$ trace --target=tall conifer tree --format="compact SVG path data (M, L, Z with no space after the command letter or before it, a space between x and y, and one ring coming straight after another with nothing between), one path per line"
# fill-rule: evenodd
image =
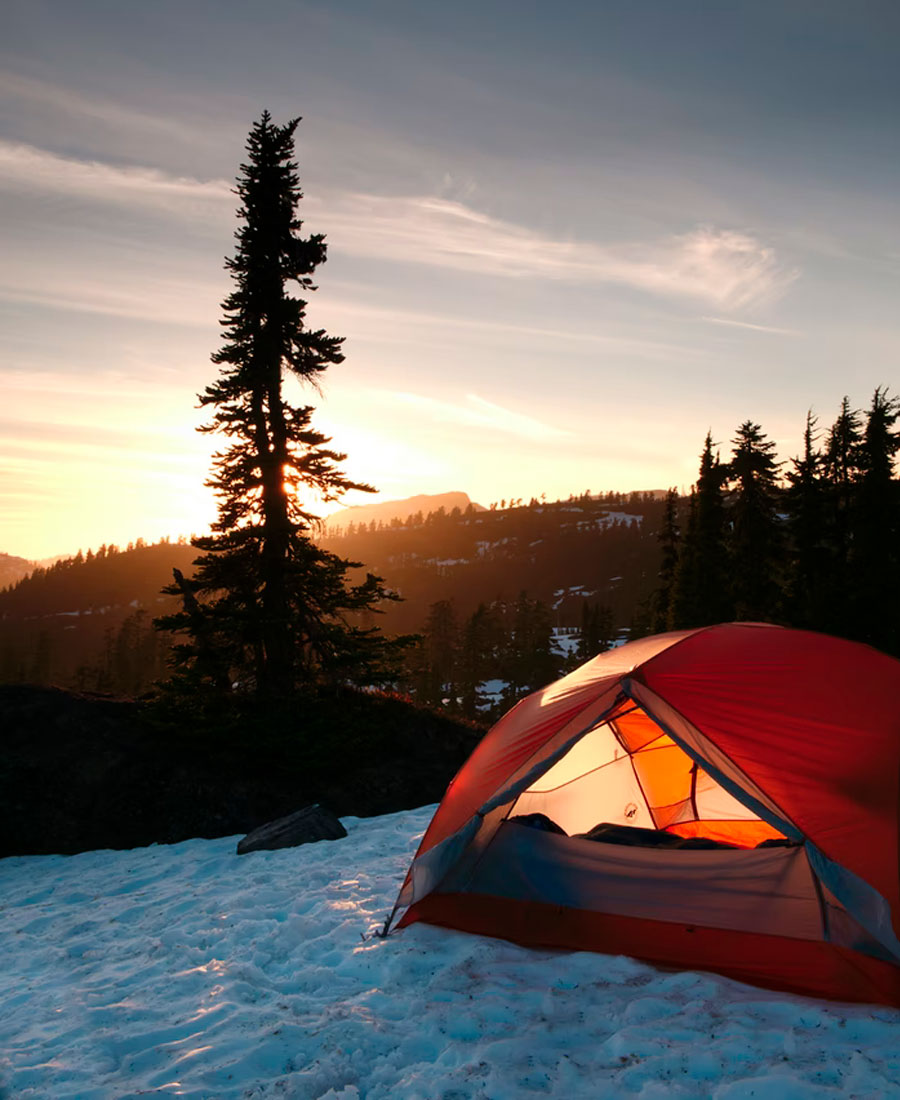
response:
M240 201L236 254L225 262L235 286L223 303L225 343L212 358L221 371L200 397L201 406L213 408L212 420L200 430L224 436L227 446L215 455L210 485L218 499L218 516L211 535L193 541L201 552L190 580L177 573L169 592L182 597L183 610L160 621L160 625L188 637L176 650L176 683L227 693L233 685L267 700L284 700L299 686L372 676L386 653L386 644L376 630L352 624L353 613L372 609L388 595L379 578L369 575L359 584L351 584L347 572L356 565L319 548L310 537L315 519L299 500L301 491L332 502L349 488L368 489L351 481L338 469L345 456L327 447L330 440L311 426L312 405L291 406L282 388L286 372L315 387L326 369L343 361L342 339L307 326L305 297L291 297L292 285L304 295L316 289L311 276L327 256L323 235L302 236L298 210L302 195L293 154L297 118L279 127L265 111L250 133L236 191Z
M766 438L760 425L747 420L737 429L728 476L736 490L731 509L730 563L734 613L737 619L770 621L777 616L781 588L779 578L782 566L783 538L777 515L777 482L779 465L774 456L775 444Z
M669 489L666 495L662 526L657 537L661 550L661 558L658 576L659 583L653 595L651 628L655 634L669 629L679 555L680 531L678 524L678 495L676 489Z
M893 653L900 651L900 642L898 582L900 578L900 487L894 479L894 463L900 440L895 425L900 413L900 403L880 387L875 392L867 415L862 439L858 447L859 479L853 507L853 544L851 550L851 562L854 585L855 634L863 640Z
M454 685L457 678L457 662L459 654L459 631L453 600L440 600L431 605L423 634L423 659L421 697L427 702L436 704L441 702L447 691L451 698L455 697Z
M558 659L552 648L552 627L548 608L542 601L530 598L523 590L517 600L508 610L506 646L502 658L502 674L507 683L506 695L507 702L511 702L552 681L558 673Z
M792 625L812 629L824 630L829 626L830 561L826 539L826 494L823 476L824 457L817 448L816 417L809 410L804 433L804 449L802 457L792 459L793 470L787 473L788 489L786 496L790 552L785 598L787 614Z
M854 501L861 472L861 445L863 440L860 412L851 408L849 398L844 396L838 416L827 434L823 464L826 498L826 523L825 534L828 551L830 599L827 623L827 629L840 635L855 636L857 613L854 594L855 580L852 561L855 515Z
M723 485L726 472L713 449L714 445L709 431L704 442L697 483L689 501L688 519L677 565L670 614L670 625L673 629L688 628L726 621L732 617L732 606L729 594L728 575L727 523L723 495Z
M463 628L459 658L459 684L462 712L467 718L476 718L486 702L480 692L481 683L496 677L503 643L503 630L494 605L480 603L474 613L466 621Z

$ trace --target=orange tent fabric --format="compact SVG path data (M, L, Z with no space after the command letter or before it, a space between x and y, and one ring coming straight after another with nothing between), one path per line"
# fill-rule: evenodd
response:
M900 806L900 662L862 645L804 631L741 622L652 637L609 651L519 703L492 728L454 779L427 831L398 898L402 926L421 920L536 944L628 953L657 963L711 969L772 987L845 999L900 1003L900 887L898 829ZM729 841L735 848L710 851L620 848L592 840L586 831L599 822L671 834ZM575 836L552 836L521 826L538 811Z

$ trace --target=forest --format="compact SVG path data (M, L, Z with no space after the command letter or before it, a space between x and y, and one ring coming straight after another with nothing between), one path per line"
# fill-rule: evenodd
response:
M900 440L896 427L900 403L879 386L865 411L855 410L845 396L834 423L821 432L812 413L808 414L800 454L785 465L776 460L775 447L759 425L747 420L738 429L724 460L708 434L703 447L697 481L687 500L669 494L659 535L661 554L659 582L651 600L645 627L654 631L697 626L728 620L765 621L830 633L864 642L895 655L900 653L897 574L900 563L900 520L894 463Z
M900 655L896 578L900 561L900 527L894 462L898 446L898 401L879 387L864 411L844 399L832 424L820 430L812 413L805 423L796 457L781 463L760 425L745 420L727 445L704 439L696 482L689 492L583 493L561 500L503 500L481 510L475 505L323 530L318 538L323 549L378 573L398 597L357 615L365 626L377 625L389 637L412 636L396 675L377 685L408 695L418 702L486 722L521 696L617 642L649 633L731 620L762 620L843 635ZM27 682L136 697L166 677L173 638L152 623L176 601L161 592L174 567L189 574L197 551L185 543L138 543L123 549L104 546L36 570L0 593L0 682Z
M629 626L632 609L653 590L658 556L657 531L663 512L662 494L584 494L561 501L520 504L414 514L405 520L322 534L322 545L383 574L388 585L402 599L389 601L365 617L391 635L421 635L407 653L403 675L391 686L439 705L442 698L425 655L441 633L455 639L455 625L476 614L479 636L490 638L491 653L480 656L472 674L530 684L539 673L516 673L507 668L530 631L527 649L545 653L551 633L568 638L579 634L584 616L602 617L608 639ZM143 543L120 549L106 546L42 567L0 592L0 682L29 682L118 695L140 695L165 675L172 636L153 629L152 620L176 605L175 597L161 593L174 567L189 575L197 551L184 542ZM534 659L545 673L557 667L556 654Z

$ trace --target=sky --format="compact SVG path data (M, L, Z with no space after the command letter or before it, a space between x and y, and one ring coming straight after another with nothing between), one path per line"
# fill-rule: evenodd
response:
M762 425L784 461L798 453L808 408L827 429L844 395L864 409L877 385L898 390L900 243L900 7L892 0L733 0L563 0L552 6L502 0L454 3L275 0L159 0L143 5L102 0L4 0L0 55L0 551L33 558L204 530L215 511L205 480L214 441L197 433L196 395L211 381L236 216L232 188L248 130L265 107L278 122L302 115L296 139L306 231L325 234L330 249L308 309L308 323L345 337L346 361L324 376L322 396L290 390L293 398L318 405L314 420L348 456L347 472L377 486L381 500L461 489L478 502L601 491L690 487L707 429L727 457L736 427L748 418Z

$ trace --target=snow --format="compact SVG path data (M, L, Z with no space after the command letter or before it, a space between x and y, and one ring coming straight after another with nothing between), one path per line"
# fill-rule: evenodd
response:
M279 1097L294 1100L502 1100L532 1096L798 1100L846 1097L887 1100L900 1094L900 1012L885 1008L845 1006L766 992L698 972L662 973L634 960L584 953L530 951L508 943L417 924L384 940L369 935L384 918L433 807L368 820L346 819L347 839L237 857L234 838L84 855L11 858L0 862L0 1097L125 1100L141 1096L260 1100Z
M551 642L552 649L560 656L567 657L577 652L581 639L580 629L568 627L557 627L552 629Z
M622 523L630 526L634 524L640 526L643 521L643 515L617 511L611 511L602 519L598 521L598 525L607 526L613 523Z
M496 705L501 701L503 694L509 686L507 681L495 678L484 681L479 684L478 692L484 702L479 709L484 710L488 709L492 706Z
M553 610L558 610L564 601L569 596L588 596L593 593L582 584L577 584L555 590L553 595L557 597L551 605Z
M480 557L488 556L492 551L500 547L506 546L515 541L513 538L505 537L498 540L480 540L476 542L476 555Z

